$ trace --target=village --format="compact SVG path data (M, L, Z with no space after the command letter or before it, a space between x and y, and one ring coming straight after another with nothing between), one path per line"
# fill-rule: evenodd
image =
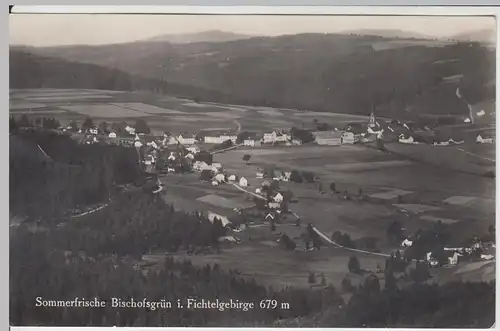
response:
M237 169L229 169L222 163L214 160L226 152L240 149L243 154L242 159L248 169L254 151L281 148L304 148L315 145L336 148L352 145L359 145L383 151L385 143L414 144L425 144L435 147L464 144L464 137L446 136L439 132L440 127L419 126L412 122L389 121L377 118L372 111L367 123L349 123L343 129L335 128L323 131L293 128L261 133L237 130L215 131L201 131L192 134L163 132L154 136L143 120L137 121L135 127L131 125L91 125L92 120L88 118L79 129L75 121L66 126L56 128L63 134L71 134L83 144L116 144L136 149L141 166L155 184L150 192L164 196L169 196L169 182L172 177L198 173L197 180L214 188L225 186L235 188L247 197L246 207L235 207L231 210L217 209L214 205L201 212L206 212L210 221L220 220L229 233L219 239L233 245L243 243L242 235L247 229L268 226L275 237L276 242L287 250L316 251L325 245L363 254L383 256L387 258L426 263L431 268L459 265L459 261L489 261L494 259L495 244L472 236L463 247L444 247L442 251L435 250L436 241L428 238L431 231L410 233L398 225L395 231L400 244L396 244L382 252L371 249L356 249L354 245L337 233L330 236L324 233L311 223L302 224L303 220L291 207L297 200L287 183L313 183L321 195L332 194L342 200L360 203L381 203L376 194L367 195L360 186L355 193L337 189L334 183L321 183L314 173L300 170L269 167L256 167L252 176L247 169L243 174ZM308 237L288 235L286 231L277 231L277 227L287 223L299 229L307 224ZM482 130L475 138L476 144L494 144L493 136ZM396 202L401 206L403 193L381 201L386 204ZM398 207L401 212L408 213L403 207ZM297 244L296 239L303 241L303 245ZM474 139L470 134L467 139ZM251 241L252 237L245 238Z

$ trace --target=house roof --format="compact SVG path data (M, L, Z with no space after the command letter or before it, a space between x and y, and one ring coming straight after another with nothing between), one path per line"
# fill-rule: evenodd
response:
M313 134L316 138L325 139L339 139L342 137L342 133L337 131L317 131L319 132L314 132Z

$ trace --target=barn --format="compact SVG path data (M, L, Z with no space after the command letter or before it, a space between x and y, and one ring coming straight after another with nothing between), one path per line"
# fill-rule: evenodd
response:
M321 145L327 145L334 146L341 145L342 143L342 135L340 132L330 131L320 131L314 133L315 139L316 144Z

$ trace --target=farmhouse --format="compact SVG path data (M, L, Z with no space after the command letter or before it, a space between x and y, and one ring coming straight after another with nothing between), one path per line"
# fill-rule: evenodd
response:
M136 134L135 130L136 129L127 125L125 128L126 132L130 134L130 135L134 135Z
M475 142L483 144L486 143L492 143L494 142L493 138L485 136L484 133L482 137L482 135L478 135Z
M269 202L268 205L269 208L274 209L278 209L280 208L280 204L276 202Z
M221 137L222 136L210 136L208 135L204 137L204 143L211 144L221 144L223 141Z
M243 141L243 145L246 146L253 147L257 147L261 145L260 140L250 139L246 139Z
M192 146L185 148L194 155L198 154L200 152L200 148L199 148L196 146Z
M191 136L191 137L180 135L177 138L177 140L180 144L185 145L192 145L196 143L195 137Z
M410 144L415 144L414 138L411 136L407 136L407 137L403 134L402 133L399 137L398 141L401 143Z
M295 139L292 139L292 145L294 145L299 146L303 144L302 140L297 138L293 138Z
M139 148L143 146L142 142L139 140L135 140L134 145L136 148Z
M115 132L110 132L108 136L110 138L117 138L117 136Z
M274 195L273 200L274 202L281 203L283 200L283 195L280 193L278 192Z
M330 131L319 131L314 133L315 139L316 144L321 145L341 145L342 143L342 134L338 132Z
M98 129L95 127L91 128L90 127L89 132L90 134L97 135L98 133Z
M223 174L219 174L221 173L217 174L214 178L218 183L224 183L225 181L225 175Z
M242 177L241 177L239 181L239 186L243 187L247 187L248 186L248 182L246 178Z
M236 181L236 176L234 175L230 175L228 178L229 181L232 182Z
M263 138L263 143L276 143L280 142L285 143L290 139L289 135L281 131L276 131L276 130L271 133L264 133Z
M356 138L353 132L346 132L342 133L342 143L345 144L353 144L356 142Z
M260 170L257 170L256 177L256 178L260 179L264 178L264 172Z
M208 213L208 217L209 221L213 223L215 218L217 218L221 220L223 226L225 227L231 223L227 217L217 214L213 212L209 211Z

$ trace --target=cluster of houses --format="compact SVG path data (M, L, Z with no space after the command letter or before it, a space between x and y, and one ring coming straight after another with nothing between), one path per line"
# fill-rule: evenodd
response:
M443 263L451 266L457 266L461 257L470 256L478 252L480 253L479 256L481 260L490 260L494 259L494 256L490 254L482 254L485 250L482 241L474 240L471 244L466 247L453 248L447 247L444 248L444 255L447 261ZM437 267L442 266L443 262L438 260L437 256L434 256L433 252L427 252L425 256L425 260L430 267ZM412 246L413 242L410 238L406 238L401 244L401 248L408 248Z

